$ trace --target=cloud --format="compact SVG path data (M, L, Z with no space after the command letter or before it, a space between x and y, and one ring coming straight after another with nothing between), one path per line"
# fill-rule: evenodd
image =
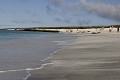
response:
M35 20L14 20L11 22L18 24L25 24L29 23L38 24L42 24L42 22Z
M56 6L60 6L60 5L64 4L65 0L48 0L48 1Z
M89 12L97 15L101 17L113 20L120 21L120 6L118 5L107 4L103 3L89 2L86 0L80 0L80 3L83 8Z
M69 1L65 0L48 0L49 3L48 4L46 7L48 15L49 14L54 14L52 15L56 14L54 15L59 15L63 16L64 14L64 16L70 14L70 15L77 14L80 12L79 9L80 5L79 7L80 3L80 2L81 1L77 0L74 2Z
M80 10L80 2L81 1L77 0L74 2L66 4L68 5L65 4L66 9L70 10L71 11L76 11Z
M53 9L48 5L46 6L47 12L47 14L53 15L51 14L56 14L57 11Z
M89 20L77 20L77 23L80 25L88 25L93 21Z
M70 1L64 0L48 0L49 4L51 4L55 6L56 8L59 7L60 9L60 7L64 9L73 10L74 10L78 9L80 1L78 0L77 0L74 2L70 3Z
M46 10L47 14L54 15L61 15L62 14L65 1L66 0L46 0L48 1L48 5L46 6Z
M55 18L54 21L67 23L71 23L71 19L66 18L66 19L59 18Z

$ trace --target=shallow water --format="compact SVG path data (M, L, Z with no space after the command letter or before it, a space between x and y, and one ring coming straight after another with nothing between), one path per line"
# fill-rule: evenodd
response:
M43 62L40 60L43 60L49 56L50 56L50 54L59 49L66 44L69 40L74 39L74 37L69 36L71 35L60 33L55 33L37 32L33 32L17 31L13 31L1 30L0 33L0 80L21 80L29 74L27 74L25 69L30 68L35 68L40 67Z

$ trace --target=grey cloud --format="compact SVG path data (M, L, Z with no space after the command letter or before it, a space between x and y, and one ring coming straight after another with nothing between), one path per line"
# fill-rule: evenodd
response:
M48 0L48 1L56 6L60 6L60 5L64 4L65 0Z
M74 16L73 14L76 14L80 13L80 2L81 1L77 0L73 3L68 2L70 1L64 0L48 0L48 3L49 1L47 8L46 6L47 10L47 14L49 11L49 13L61 15L65 15L70 14ZM75 15L75 16L76 16L77 15Z
M75 2L71 4L67 4L66 7L68 10L73 11L80 9L80 2L78 1L76 2Z
M53 15L51 14L56 14L57 11L53 9L48 5L46 6L47 12L47 14Z
M46 6L46 10L47 14L54 15L54 14L57 15L61 15L63 11L63 9L62 9L64 6L65 0L46 0L48 1L48 5Z
M75 10L77 11L78 8L79 10L79 3L78 2L70 3L68 1L62 0L48 0L50 3L49 2L47 7L46 5L47 13L50 14L54 14L52 15L56 14L54 15L64 16L69 14L76 13Z
M114 20L119 21L120 21L120 6L118 5L113 5L102 3L89 2L86 0L80 0L80 2L81 6L89 12L97 15L101 17Z
M88 25L93 22L90 20L77 20L77 23L80 25Z
M58 22L60 22L71 23L71 19L67 19L55 18L54 20Z

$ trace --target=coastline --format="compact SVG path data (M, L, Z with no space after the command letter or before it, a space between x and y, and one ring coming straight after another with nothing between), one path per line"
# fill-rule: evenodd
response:
M82 35L84 36L78 35L81 38L76 39L74 43L67 45L61 50L56 52L56 54L54 54L46 61L48 61L53 64L46 65L41 69L29 72L33 74L26 80L67 80L97 80L107 80L105 79L113 80L115 77L115 80L119 80L120 76L119 78L120 73L119 70L120 70L119 65L120 60L119 47L120 42L119 41L120 36L115 34L97 34L95 35L92 34L88 35ZM115 76L114 74L115 72Z

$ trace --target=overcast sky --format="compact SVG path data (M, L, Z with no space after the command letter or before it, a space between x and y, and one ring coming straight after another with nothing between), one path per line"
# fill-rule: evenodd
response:
M104 25L119 24L120 22L120 0L0 0L0 28L11 27L26 27L51 26L75 26L100 25Z

